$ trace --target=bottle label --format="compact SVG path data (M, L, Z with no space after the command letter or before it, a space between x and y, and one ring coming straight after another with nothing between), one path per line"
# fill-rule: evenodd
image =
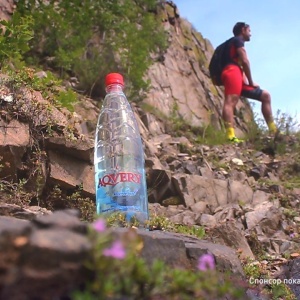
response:
M97 211L100 212L117 211L115 210L124 211L136 211L138 212L142 210L142 205L141 201L143 201L144 190L142 189L142 185L143 175L139 173L131 172L121 172L115 173L105 174L98 179L97 190Z
M122 182L130 182L138 184L142 183L141 182L141 174L134 173L130 172L119 172L121 173L113 174L108 174L99 179L98 185L98 189L100 187L106 187L107 185L114 186L119 183Z

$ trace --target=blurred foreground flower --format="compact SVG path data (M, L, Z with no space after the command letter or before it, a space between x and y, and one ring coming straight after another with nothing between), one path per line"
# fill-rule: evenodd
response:
M106 229L106 223L104 219L99 219L95 221L92 225L92 226L96 231L101 232L105 231Z
M103 255L105 256L112 257L118 259L124 259L126 255L126 253L125 249L123 245L120 241L115 241L110 248L104 249L103 251Z
M215 263L214 256L211 254L205 254L200 257L199 256L198 265L198 269L202 271L210 270L214 270L215 268Z

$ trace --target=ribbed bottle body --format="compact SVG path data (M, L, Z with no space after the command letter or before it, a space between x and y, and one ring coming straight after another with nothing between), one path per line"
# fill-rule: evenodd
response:
M125 213L128 220L134 215L139 221L143 222L148 219L148 202L144 162L144 152L140 134L136 119L129 103L121 88L107 92L99 117L96 130L94 158L95 170L95 179L96 197L97 213L110 213L118 211Z

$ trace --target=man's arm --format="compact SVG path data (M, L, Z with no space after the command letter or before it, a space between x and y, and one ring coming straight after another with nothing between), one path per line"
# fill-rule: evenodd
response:
M237 52L242 64L243 69L244 73L246 76L248 80L248 84L252 86L254 86L251 73L250 64L246 51L244 47L239 47L238 49L237 47Z

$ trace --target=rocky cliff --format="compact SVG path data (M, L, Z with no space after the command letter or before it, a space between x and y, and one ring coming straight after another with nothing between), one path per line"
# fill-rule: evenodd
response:
M200 32L197 32L190 22L180 17L180 13L173 1L160 1L161 3L156 12L157 17L162 24L168 36L168 47L166 51L152 57L153 63L145 77L145 79L150 81L150 89L139 106L143 108L143 112L140 116L149 134L154 136L164 133L168 130L166 120L174 121L179 120L186 124L195 127L203 128L209 125L216 129L221 129L223 125L221 117L224 97L222 88L214 86L211 81L208 70L208 65L214 49L208 39L203 38ZM249 124L253 119L252 111L248 102L246 99L241 99L236 108L235 115L235 119L237 127L237 133L241 136L248 131ZM93 123L93 127L96 119L90 120L97 115L89 111L84 113L84 117ZM86 110L80 110L81 113Z
M151 89L144 102L154 107L168 117L173 116L180 118L192 126L199 127L204 127L209 124L218 129L222 129L221 112L222 114L223 94L222 88L213 85L210 79L208 69L208 65L213 52L213 48L209 40L204 38L201 33L196 31L188 20L182 19L174 1L166 1L162 7L159 15L168 34L168 38L169 46L166 53L162 54L151 67L148 73L148 77L151 82ZM238 103L236 111L236 117L237 129L241 135L247 131L247 122L251 121L253 117L251 109L247 101L243 100ZM164 131L164 124L151 123L151 117L149 117L149 132L155 135Z
M297 154L292 151L300 142L294 137L290 137L284 142L288 156L282 157L277 153L279 143L266 139L259 151L248 145L241 146L227 145L211 146L195 144L193 136L181 136L169 129L169 123L179 119L194 127L212 125L216 128L221 128L222 90L213 86L208 75L207 66L213 50L210 42L194 29L188 21L180 18L180 13L173 2L166 1L162 3L158 14L169 36L169 49L159 57L153 57L154 62L146 77L151 80L150 90L142 103L132 104L139 123L145 149L150 210L154 216L163 215L175 223L197 228L204 227L209 244L204 251L213 253L219 261L224 261L219 250L220 246L230 247L233 260L256 259L263 254L267 257L264 264L268 266L271 275L277 276L281 266L287 262L286 257L297 257L299 246L299 190L296 185L286 186L285 179L300 175ZM82 217L90 222L93 218L95 194L94 187L93 154L93 135L99 110L98 105L93 99L83 98L76 108L76 113L71 113L50 103L38 92L23 86L16 86L11 78L3 75L0 82L0 133L1 177L0 186L1 214L15 218L34 220L37 214L45 215L62 208L80 207ZM252 118L252 113L247 101L243 99L237 107L236 121L241 133L247 131L247 124ZM17 224L27 232L19 234L29 240L29 231L36 235L36 223L40 224L44 221L34 221L34 225L27 223ZM2 13L11 14L12 2L1 1ZM5 218L0 220L8 229L2 235L15 228L10 219ZM4 276L12 274L11 264L4 264ZM1 245L15 240L5 237ZM15 284L21 279L17 276L13 278ZM283 275L293 279L293 274ZM36 76L47 76L42 72Z

